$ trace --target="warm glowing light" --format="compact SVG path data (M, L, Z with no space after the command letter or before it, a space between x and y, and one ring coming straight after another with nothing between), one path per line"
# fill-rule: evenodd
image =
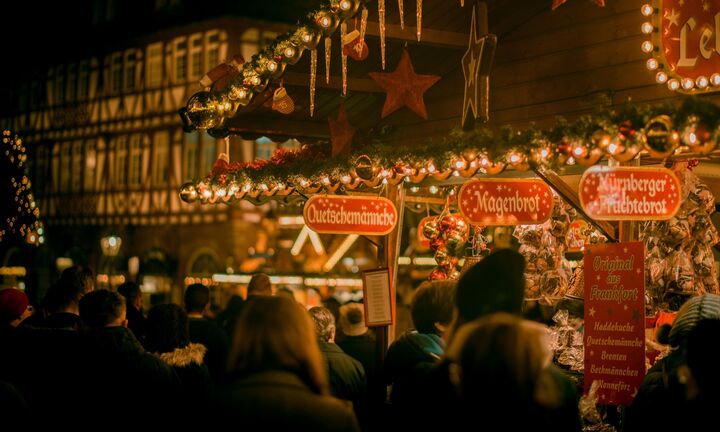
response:
M436 170L436 168L433 163L429 164L427 170L429 171L427 172L434 173Z
M331 19L329 17L325 16L323 16L320 20L319 22L322 27L326 28L330 27L331 23Z
M667 81L667 85L670 90L675 90L679 89L680 85L680 83L678 80L673 78Z
M380 172L381 177L386 178L389 176L389 171L384 169Z
M693 80L690 78L684 78L682 81L682 85L683 89L688 90L692 89L694 86L695 85Z
M481 165L482 167L486 167L489 163L489 160L485 157L484 156L481 160Z
M328 261L324 264L323 269L326 272L331 270L344 255L349 249L359 236L360 235L354 234L349 234L343 242L328 259Z
M710 79L710 83L714 86L720 86L720 73L715 73L711 75Z
M287 57L292 57L295 55L296 51L294 47L287 47L284 51L284 55Z
M202 192L202 196L205 198L210 198L212 196L212 192L208 189L204 189Z
M664 72L660 71L656 73L656 78L655 76L656 82L657 82L661 84L667 82L668 78L667 74Z
M350 183L351 179L350 176L346 175L344 175L341 177L341 181L345 184Z
M642 15L646 16L650 16L653 14L654 10L654 8L649 4L644 4L643 6L642 4L641 11Z
M244 183L243 190L246 192L250 191L252 189L252 185L250 183L246 183L245 185Z
M216 193L218 197L224 197L227 193L227 191L223 188L219 188Z
M452 175L456 177L460 176L460 175L459 171L455 170L454 170L452 174L454 174Z
M573 149L574 156L578 157L582 156L585 151L585 148L581 146L578 146Z
M643 22L641 26L641 31L646 34L649 34L653 32L654 28L654 26L649 22Z
M322 178L322 183L326 185L329 185L330 184L330 180L329 177L326 176Z
M309 182L309 181L305 179L301 179L303 180L300 180L300 186L304 188L308 187L310 183Z
M275 72L277 70L278 66L276 62L274 61L268 61L267 64L266 68L271 72Z
M609 153L612 155L616 154L616 153L618 150L619 146L615 143L610 143L607 148Z
M569 157L566 162L568 166L569 165L574 165L575 163L575 159L573 157Z
M659 63L658 60L654 58L649 58L646 63L646 67L650 70L655 70L659 67Z
M411 192L413 193L417 193L419 191L419 187L415 186L412 186L410 189Z
M268 185L264 183L260 184L260 189L264 191L268 191L269 189Z
M437 186L433 185L429 187L429 190L431 194L437 194L439 190L439 188Z
M695 81L695 85L696 84L698 88L703 89L708 87L709 83L709 81L707 77L703 76L698 76Z
M512 164L516 164L520 162L521 158L517 153L513 153L509 156L509 160Z
M340 7L341 9L346 11L351 9L352 5L352 3L348 0L344 0L340 2Z
M650 41L644 41L641 46L642 51L646 53L649 53L653 51L654 47L653 43Z
M458 161L455 162L455 166L457 169L461 169L464 168L465 164L463 161L458 160Z
M549 155L550 153L548 149L547 148L543 148L540 150L540 154L541 158L546 159Z

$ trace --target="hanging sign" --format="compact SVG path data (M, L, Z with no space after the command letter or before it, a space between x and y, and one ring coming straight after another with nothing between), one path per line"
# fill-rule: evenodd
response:
M567 252L579 252L585 249L584 248L585 244L589 243L589 238L588 234L591 230L590 226L585 220L578 218L571 223L569 231L567 235Z
M551 189L543 181L534 179L475 179L464 184L461 189L458 198L460 212L467 218L470 223L488 226L530 224L540 224L550 217L553 205L553 197Z
M680 189L680 182L673 172L663 168L615 167L595 166L584 172L579 185L579 195L582 206L588 216L597 220L667 220L674 216L681 204Z
M644 244L638 242L591 245L587 245L584 260L584 282L585 320L584 335L585 393L587 394L593 382L599 381L598 404L630 405L645 377L645 363Z
M641 13L650 21L642 23L641 29L648 39L642 42L641 49L652 56L646 63L648 68L655 73L656 81L667 85L670 89L685 93L699 93L720 91L720 19L716 18L720 10L720 0L654 0L652 5L646 4L641 7Z
M305 224L312 230L318 233L340 234L383 235L390 233L395 227L398 217L396 208L390 200L384 198L365 196L321 196L317 195L312 197L306 202L303 212Z

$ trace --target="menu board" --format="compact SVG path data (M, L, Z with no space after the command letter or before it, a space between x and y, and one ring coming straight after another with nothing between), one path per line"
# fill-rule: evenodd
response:
M392 299L390 286L389 268L374 269L362 272L366 327L393 325L392 306Z
M586 395L594 381L599 381L598 402L602 404L630 405L645 377L645 363L644 244L640 242L587 245L584 260L585 302L584 358L585 362L585 375L584 382Z

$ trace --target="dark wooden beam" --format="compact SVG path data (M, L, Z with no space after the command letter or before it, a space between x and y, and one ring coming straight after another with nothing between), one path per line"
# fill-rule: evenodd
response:
M234 135L239 135L247 139L253 139L260 136L293 138L304 139L327 140L329 136L329 130L327 122L303 120L285 117L281 118L266 117L240 113L234 117L227 120L226 124L230 131Z
M580 213L587 221L593 225L611 242L617 242L616 230L611 224L606 221L602 221L594 220L586 214L582 206L576 193L556 172L551 169L540 166L532 170L563 198L563 199Z
M420 44L433 45L465 50L468 45L469 34L440 30L429 28L423 28ZM406 23L404 31L398 24L386 24L386 40L391 39L412 42L417 42L415 25L410 25ZM380 34L379 29L379 23L368 21L366 35L379 38Z
M367 78L358 78L348 77L348 91L375 93L383 93L384 91L374 80ZM286 71L283 77L284 85L305 87L309 87L309 73ZM324 72L317 73L316 84L316 88L342 89L342 77L331 75L329 85L325 80Z

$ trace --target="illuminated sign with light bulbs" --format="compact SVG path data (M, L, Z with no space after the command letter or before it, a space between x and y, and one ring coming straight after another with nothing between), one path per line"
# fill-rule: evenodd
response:
M667 85L670 90L691 94L720 91L720 0L655 0L641 6L641 12L647 21L641 23L641 31L649 38L641 43L642 51L652 56L646 62L647 69L655 73L655 79L658 83Z

